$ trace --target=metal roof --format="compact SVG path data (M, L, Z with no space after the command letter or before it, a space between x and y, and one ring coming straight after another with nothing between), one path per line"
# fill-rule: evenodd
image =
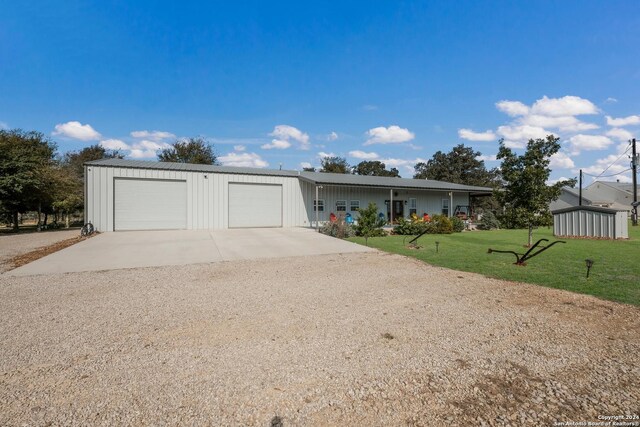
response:
M402 189L415 189L424 190L468 192L480 195L493 193L493 188L472 186L432 180L398 178L392 177L366 176L347 174L312 172L302 172L287 170L281 170L241 167L221 166L181 163L130 160L126 159L103 159L86 162L84 165L102 167L112 167L200 172L275 176L296 177L313 184L322 185L332 185L359 186L377 188Z
M614 214L618 212L623 212L623 210L607 208L600 207L588 205L583 205L581 206L574 206L566 208L555 210L550 213L554 214L558 214L582 210L589 211L604 213Z
M483 187L471 186L440 181L419 179L411 179L392 177L368 176L332 173L310 172L300 172L300 178L308 182L320 185L340 185L359 186L394 189L414 189L429 190L470 192L480 194L493 193L493 188Z
M171 170L176 171L204 172L234 174L278 176L297 177L298 171L268 169L241 167L221 166L197 164L147 161L143 161L123 159L103 159L86 162L84 165L104 167L116 167L142 169Z

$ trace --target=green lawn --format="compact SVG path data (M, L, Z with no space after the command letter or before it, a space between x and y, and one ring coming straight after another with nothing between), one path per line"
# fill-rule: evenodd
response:
M486 253L488 249L511 250L521 253L526 252L527 230L474 231L444 235L425 235L416 242L422 247L416 250L407 248L403 242L406 236L390 236L369 239L369 246L390 252L414 257L430 264L458 270L478 273L491 277L525 282L592 295L602 298L636 305L640 305L640 227L629 227L631 239L622 241L575 239L566 239L567 244L558 244L528 261L527 266L514 266L515 256L511 254ZM534 242L541 238L547 238L552 242L556 240L551 229L541 228L534 231ZM594 260L589 279L586 279L586 258ZM364 238L356 237L348 240L364 244ZM440 242L438 254L436 252L436 241Z

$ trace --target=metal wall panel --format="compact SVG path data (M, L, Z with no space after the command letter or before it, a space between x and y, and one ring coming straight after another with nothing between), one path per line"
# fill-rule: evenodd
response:
M585 210L574 210L576 211L565 212L554 214L554 235L559 236L569 236L598 238L619 239L623 239L628 238L628 221L626 212L614 212L610 213Z

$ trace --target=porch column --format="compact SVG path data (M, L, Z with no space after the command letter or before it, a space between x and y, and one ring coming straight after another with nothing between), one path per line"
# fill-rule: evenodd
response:
M319 193L319 187L317 184L315 187L315 196L314 205L315 213L316 229L318 233L319 231L319 205L318 201Z
M393 222L393 207L394 209L393 202L393 189L391 189L390 192L390 203L389 207L390 211L390 224L394 223Z
M448 215L450 218L453 217L453 192L449 192L450 200L449 210Z

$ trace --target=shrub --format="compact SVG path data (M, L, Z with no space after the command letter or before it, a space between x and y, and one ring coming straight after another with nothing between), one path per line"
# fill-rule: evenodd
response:
M382 228L386 222L383 218L378 218L378 210L375 203L369 203L367 208L359 210L357 224L354 228L357 235L365 238L365 244L368 244L368 237L386 236L386 234Z
M339 217L336 222L328 222L323 225L320 229L320 233L334 237L342 239L355 236L355 230L351 225L347 224L343 217Z
M482 214L482 216L478 224L477 223L477 228L481 230L491 230L500 228L500 223L496 217L492 212L488 211Z
M434 234L449 234L453 233L453 224L450 218L446 216L442 215L434 215L431 222L434 229Z
M465 223L461 219L456 216L455 216L451 218L454 233L455 232L462 232L465 228Z

